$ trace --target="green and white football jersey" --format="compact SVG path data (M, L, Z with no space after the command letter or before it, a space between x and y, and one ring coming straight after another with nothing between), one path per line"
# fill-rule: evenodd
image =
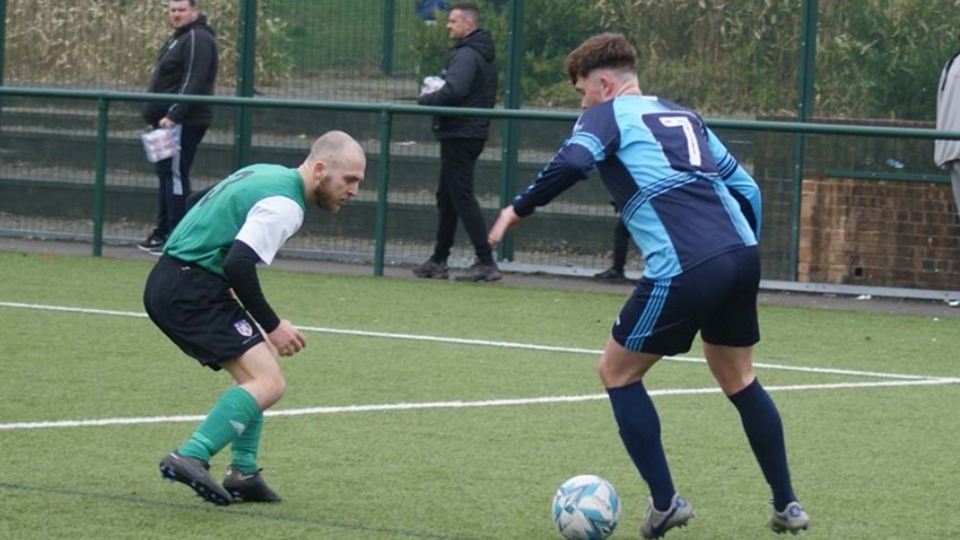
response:
M278 250L302 225L306 206L303 182L298 170L269 164L255 164L239 170L218 183L190 209L166 241L164 253L182 261L194 264L223 277L223 261L233 242L238 239L251 247L265 264L271 264Z

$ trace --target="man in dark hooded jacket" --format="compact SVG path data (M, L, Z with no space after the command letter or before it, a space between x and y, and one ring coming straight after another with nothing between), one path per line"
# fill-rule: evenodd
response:
M425 262L412 270L417 277L443 279L448 277L447 260L454 242L458 218L463 224L475 249L476 261L465 275L457 277L456 281L496 281L502 278L487 240L486 227L477 199L474 194L474 168L489 135L490 120L486 118L447 116L436 116L433 129L440 144L441 166L436 196L439 218L434 254ZM438 90L432 91L428 87L418 100L420 105L475 108L493 108L496 99L497 83L497 71L494 42L489 31L479 28L480 16L477 6L472 3L457 3L450 6L447 27L451 39L457 40L442 73L443 84Z
M159 255L168 236L186 212L186 200L191 191L189 173L197 149L212 121L213 111L208 105L164 102L144 103L141 109L142 117L152 129L161 128L170 129L178 150L172 157L158 161L155 165L159 183L159 206L157 222L154 230L145 241L138 244L141 249ZM148 93L213 95L218 67L218 47L214 32L207 24L206 17L197 10L195 0L169 0L168 5L168 18L175 32L163 45L154 66Z

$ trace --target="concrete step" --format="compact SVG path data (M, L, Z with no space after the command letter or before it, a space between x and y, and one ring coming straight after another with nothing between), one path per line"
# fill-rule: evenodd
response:
M26 216L56 220L91 220L95 189L92 180L68 174L63 170L39 171L44 179L0 177L0 214L7 216ZM537 252L606 253L615 214L603 205L578 205L577 207L557 208L542 212L524 228L524 237L538 246ZM130 171L119 174L111 174L105 192L104 217L107 221L143 224L138 229L146 231L155 218L157 205L156 179ZM389 198L386 234L389 242L431 242L435 234L436 218L433 194L424 192L416 194L392 192ZM352 201L336 216L311 209L302 229L304 233L370 240L375 238L377 192L364 189L356 200ZM493 193L480 197L482 211L489 226L499 213L499 200ZM202 180L197 190L210 184L207 180ZM460 241L465 243L465 236L461 230Z
M61 129L8 127L0 132L0 175L6 167L44 167L53 164L65 168L89 171L91 179L96 166L96 140L86 131ZM439 145L435 142L400 141L391 145L389 189L404 192L435 192L439 167ZM191 178L217 180L228 175L236 167L232 134L218 130L211 130L201 145L191 171ZM142 171L152 175L153 166L146 161L139 137L141 130L110 130L106 155L108 171ZM255 144L251 149L251 162L284 164L293 167L303 161L311 140L302 136L272 136L263 144ZM498 194L502 168L499 148L491 145L482 154L476 169L476 188L479 195ZM533 178L551 155L547 152L523 150L515 188L520 190ZM366 187L377 183L379 163L380 141L367 139L361 141L367 154ZM585 182L582 188L578 187L578 197L584 197L591 203L607 201L607 196L601 182Z

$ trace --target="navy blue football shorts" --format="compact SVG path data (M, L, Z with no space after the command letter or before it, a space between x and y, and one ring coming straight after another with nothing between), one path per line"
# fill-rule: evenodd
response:
M150 273L146 283L143 299L147 314L158 328L186 354L213 370L221 370L219 363L237 358L256 345L265 341L253 319L231 295L227 283L223 278L204 269L163 255Z
M612 329L612 337L627 350L664 355L674 355L689 351L696 333L700 331L702 340L710 344L739 347L755 345L760 339L757 312L757 299L760 277L760 260L756 245L718 255L675 277L658 280L642 278L622 309Z

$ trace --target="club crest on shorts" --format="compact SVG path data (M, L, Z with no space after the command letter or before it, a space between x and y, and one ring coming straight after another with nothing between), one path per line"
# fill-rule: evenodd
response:
M234 327L239 334L245 337L250 337L253 333L253 328L249 321L244 318L237 321L233 323Z

